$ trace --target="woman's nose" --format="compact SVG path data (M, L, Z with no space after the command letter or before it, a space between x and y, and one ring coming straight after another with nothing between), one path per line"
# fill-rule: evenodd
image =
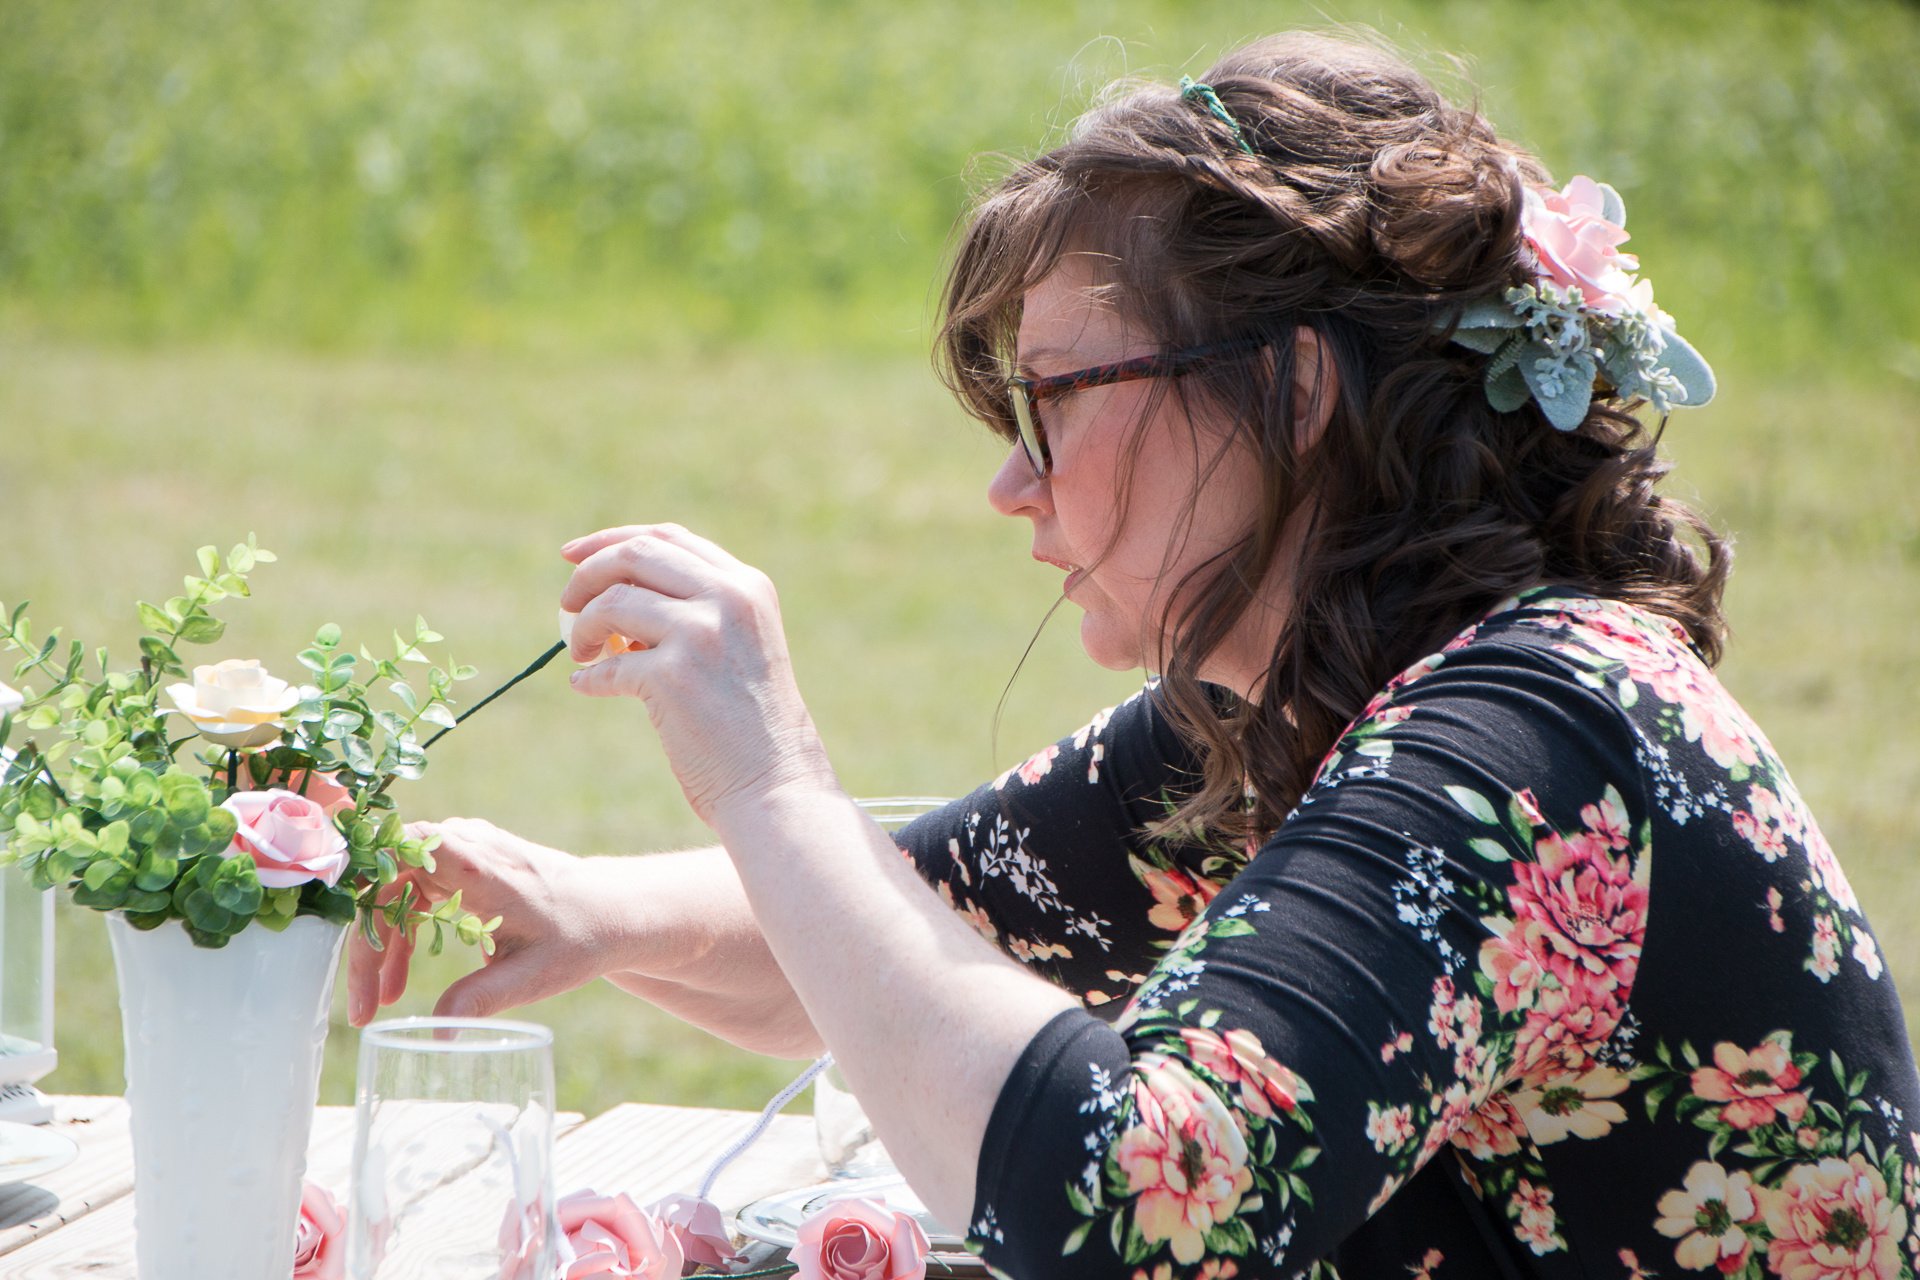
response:
M1000 514L1010 516L1041 514L1050 500L1049 482L1037 477L1023 447L1016 443L1011 448L989 483L988 498L991 506Z

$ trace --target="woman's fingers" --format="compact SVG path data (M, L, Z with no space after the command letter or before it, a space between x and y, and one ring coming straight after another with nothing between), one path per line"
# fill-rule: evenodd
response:
M635 647L652 648L658 645L672 627L673 612L676 606L683 611L690 607L687 602L626 582L615 582L593 597L577 615L569 635L570 655L576 662L588 662L601 652L609 639L619 637L629 642L624 646L615 645L616 650Z
M674 523L624 525L601 530L573 540L563 545L561 553L569 562L580 565L603 549L635 538L648 537L671 543L718 567L741 568L741 563L714 543Z
M349 1025L364 1026L381 1007L393 1003L404 993L410 944L387 924L384 914L376 912L371 922L383 948L376 951L356 928L349 941ZM382 890L377 899L383 905L401 893L404 877Z
M604 547L592 554L575 569L559 601L562 609L580 613L590 601L612 586L623 583L642 587L668 596L683 598L698 594L712 583L716 566L676 542L650 532Z

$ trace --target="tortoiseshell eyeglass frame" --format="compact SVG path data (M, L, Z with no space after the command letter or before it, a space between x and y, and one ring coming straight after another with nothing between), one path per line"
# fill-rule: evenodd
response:
M1037 404L1043 399L1099 386L1152 378L1182 376L1218 359L1254 351L1268 344L1268 339L1247 337L1143 356L1037 379L1014 376L1007 379L1007 389L1019 440L1037 479L1047 479L1052 471L1052 459Z

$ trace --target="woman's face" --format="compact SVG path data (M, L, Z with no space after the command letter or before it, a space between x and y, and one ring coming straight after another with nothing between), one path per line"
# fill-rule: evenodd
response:
M1260 470L1250 444L1224 424L1189 420L1172 389L1143 379L1042 400L1040 410L1053 462L1050 477L1038 480L1017 444L990 483L989 500L998 512L1033 522L1033 557L1065 572L1064 595L1083 610L1081 637L1085 651L1100 665L1114 669L1159 668L1166 650L1159 630L1172 594L1189 572L1236 543L1253 526L1261 498ZM1134 329L1094 293L1095 277L1083 256L1072 255L1026 294L1017 342L1022 374L1039 378L1152 353L1159 345ZM1235 635L1202 667L1201 676L1250 692L1246 687L1263 667L1272 642ZM1277 637L1278 624L1257 630ZM1239 627L1264 611L1255 607Z

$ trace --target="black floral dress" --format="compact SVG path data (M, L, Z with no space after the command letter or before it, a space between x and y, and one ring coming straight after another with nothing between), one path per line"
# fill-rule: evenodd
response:
M1878 1280L1913 1276L1920 1247L1920 1091L1899 1001L1854 892L1773 751L1671 624L1633 607L1548 587L1516 598L1392 681L1343 735L1300 804L1258 851L1156 842L1140 836L1193 764L1146 690L977 792L906 828L900 842L927 878L989 940L1083 998L1030 1043L997 1102L981 1156L970 1242L1010 1276L1393 1278L1730 1276Z

